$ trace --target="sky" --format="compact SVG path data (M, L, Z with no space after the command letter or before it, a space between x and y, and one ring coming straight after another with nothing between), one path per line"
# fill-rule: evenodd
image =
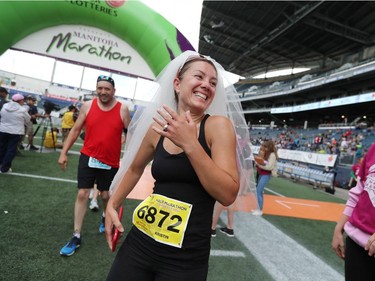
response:
M199 40L200 22L202 6L203 0L140 0L145 4L151 8L159 13L180 30L180 31L189 41L196 50L198 50Z
M196 50L198 50L199 41L200 21L203 0L187 0L183 1L171 0L139 0L160 14L175 26L189 41ZM50 81L54 60L50 58L38 56L22 52L18 52L9 50L0 56L0 70ZM150 84L142 81L137 83L134 79L123 77L116 77L115 81L122 79L124 83L116 83L117 93L124 97L148 100L152 97L137 97L133 94L136 86L138 90L143 87L146 91ZM54 75L54 81L61 84L70 85L71 81L67 81L63 72L76 73L75 77L79 79L82 71L80 66L59 62L56 63L61 67L55 68L58 70ZM96 71L91 69L92 74L87 82L83 81L82 88L90 90L94 90L91 77L97 75ZM121 89L121 85L128 85L129 89ZM36 69L37 65L44 66ZM81 81L72 81L76 84ZM73 75L69 75L70 80ZM106 74L101 71L100 74ZM121 93L125 93L123 96Z

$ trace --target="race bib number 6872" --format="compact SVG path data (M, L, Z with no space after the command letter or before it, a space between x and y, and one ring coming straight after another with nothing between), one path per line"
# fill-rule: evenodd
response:
M191 204L170 198L157 194L152 194L141 203L138 205L133 214L133 223L138 229L158 242L176 247L181 248L183 239L192 208Z

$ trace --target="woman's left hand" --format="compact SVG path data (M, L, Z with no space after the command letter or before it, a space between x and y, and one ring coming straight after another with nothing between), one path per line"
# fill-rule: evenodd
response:
M332 241L331 245L333 250L335 251L336 255L342 259L345 259L345 246L343 237L342 230L336 227L334 232Z
M374 256L375 258L375 232L368 240L367 244L365 246L365 250L368 251L368 255L370 256Z
M195 123L190 114L190 110L186 112L180 116L173 110L167 106L162 106L165 111L158 109L157 111L164 120L154 117L154 121L161 126L161 128L153 127L154 131L163 136L169 139L177 146L181 148L186 152L192 144L192 140L197 139L197 128Z

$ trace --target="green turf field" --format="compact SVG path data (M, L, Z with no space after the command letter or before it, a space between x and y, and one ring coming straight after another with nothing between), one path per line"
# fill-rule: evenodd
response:
M62 173L57 163L59 153L53 151L46 153L23 151L21 155L16 157L13 164L13 175L0 175L0 213L3 229L0 233L0 251L1 255L0 272L0 280L36 280L40 281L63 280L77 280L100 281L105 279L115 255L108 248L103 234L98 233L100 213L87 212L82 233L82 245L73 256L67 258L59 256L59 249L69 240L73 226L73 209L76 193L76 184L72 182L66 182L53 179L37 178L43 176L75 181L78 154L70 154L68 170ZM222 256L211 256L208 281L235 280L274 280L246 247L236 238L230 238L219 233L216 238L212 239L212 249L233 252L240 252L245 255L240 257ZM264 215L263 218L270 222L286 234L295 240L339 272L343 274L343 262L336 257L330 248L332 233L335 223L320 221ZM301 185L279 177L272 179L269 185L269 189L290 197L345 203L344 201L324 192L313 190L311 186ZM132 211L138 202L134 200L126 200L123 222L129 228ZM77 145L72 148L77 152L81 146ZM39 145L38 139L34 144Z

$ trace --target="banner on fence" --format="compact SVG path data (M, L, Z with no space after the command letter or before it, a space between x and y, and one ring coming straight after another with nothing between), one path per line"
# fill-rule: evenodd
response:
M294 150L278 149L278 157L281 159L292 161L296 161L309 164L313 164L315 165L333 167L335 164L337 157L337 155L327 154L321 154L317 153L309 152ZM259 150L259 146L253 146L251 151L255 154L258 154Z

